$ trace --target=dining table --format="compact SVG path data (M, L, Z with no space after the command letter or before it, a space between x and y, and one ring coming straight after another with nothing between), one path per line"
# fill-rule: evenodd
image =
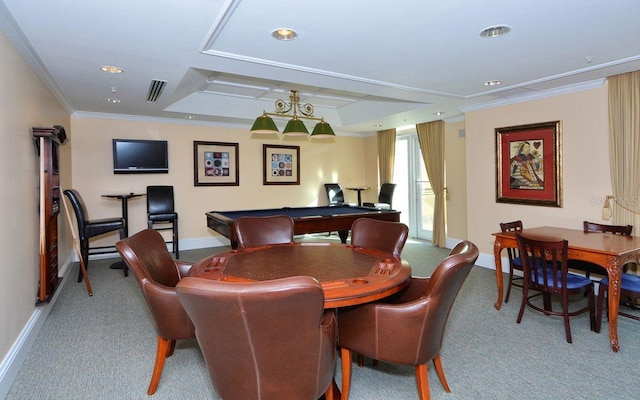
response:
M194 264L189 271L189 276L231 282L254 282L294 276L311 276L318 280L324 291L324 309L333 309L367 303L389 296L400 291L408 285L411 277L411 268L406 261L396 258L392 254L375 249L339 243L296 242L298 243L281 244L235 249L207 257ZM340 391L334 379L333 386L334 400L341 398Z
M640 237L618 235L610 233L592 232L586 232L582 230L548 226L522 229L521 234L530 238L541 240L554 240L563 239L568 241L568 259L587 261L599 265L606 269L609 280L609 296L608 300L609 316L609 338L612 350L618 353L619 345L617 325L620 296L620 286L622 270L624 265L631 262L640 263ZM497 232L492 234L495 238L494 245L494 253L496 268L496 278L498 290L498 298L495 304L497 311L501 308L503 296L503 275L501 255L502 249L518 247L515 232Z

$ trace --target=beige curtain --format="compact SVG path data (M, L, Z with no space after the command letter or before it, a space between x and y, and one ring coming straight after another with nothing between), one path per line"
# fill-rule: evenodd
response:
M640 78L640 71L608 77L609 103L610 167L611 171L612 188L615 204L613 208L613 223L620 225L630 224L634 226L634 235L638 236L640 231Z
M445 178L445 158L444 121L440 120L427 123L417 124L416 127L422 155L430 182L435 195L432 244L442 247L446 246L445 194L446 193Z
M377 132L378 162L380 184L385 183L393 183L393 173L395 153L396 133L396 129L385 130Z

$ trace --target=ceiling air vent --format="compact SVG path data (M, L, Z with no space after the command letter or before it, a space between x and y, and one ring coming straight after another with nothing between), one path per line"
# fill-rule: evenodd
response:
M161 94L167 82L167 81L156 80L152 80L149 89L147 97L147 102L150 103L155 103Z

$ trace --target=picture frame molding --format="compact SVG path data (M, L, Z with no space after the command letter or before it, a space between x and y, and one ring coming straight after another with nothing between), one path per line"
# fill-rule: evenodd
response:
M552 121L507 127L495 128L496 174L496 203L504 203L553 207L562 207L562 121ZM515 163L520 162L515 157L526 158L530 161L526 170L534 173L525 176L533 176L534 181L526 180L518 173L514 172L514 168L519 168ZM531 152L524 154L519 152L514 155L514 150L517 146ZM518 186L518 176L523 186Z
M263 185L300 185L300 146L284 145L263 144ZM274 154L282 154L275 151L279 151L283 154L288 154L292 156L291 176L276 176L272 175L272 158Z
M239 144L231 142L199 141L193 141L194 182L194 186L239 186ZM204 152L229 152L229 162L228 167L230 175L224 176L207 175L205 171L205 162Z

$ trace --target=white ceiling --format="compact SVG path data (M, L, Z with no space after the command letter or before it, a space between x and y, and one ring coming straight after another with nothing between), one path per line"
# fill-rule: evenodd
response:
M139 0L117 1L77 0L0 0L0 27L72 115L112 114L137 118L176 118L182 120L190 114L194 119L247 128L264 111L273 112L275 99L288 100L289 89L299 89L302 102L314 104L316 116L325 118L338 134L364 133L439 119L462 119L465 111L600 86L606 76L640 70L640 0L449 0L445 1L413 0L389 1L353 0L296 1L276 0ZM513 29L507 36L486 39L478 35L486 27L505 24ZM276 28L296 29L300 37L292 41L277 41L269 35ZM146 102L152 79L168 82L155 104ZM125 69L121 75L105 74L98 67L111 64ZM500 86L483 86L489 80L502 80ZM108 103L106 98L119 98L121 103Z

